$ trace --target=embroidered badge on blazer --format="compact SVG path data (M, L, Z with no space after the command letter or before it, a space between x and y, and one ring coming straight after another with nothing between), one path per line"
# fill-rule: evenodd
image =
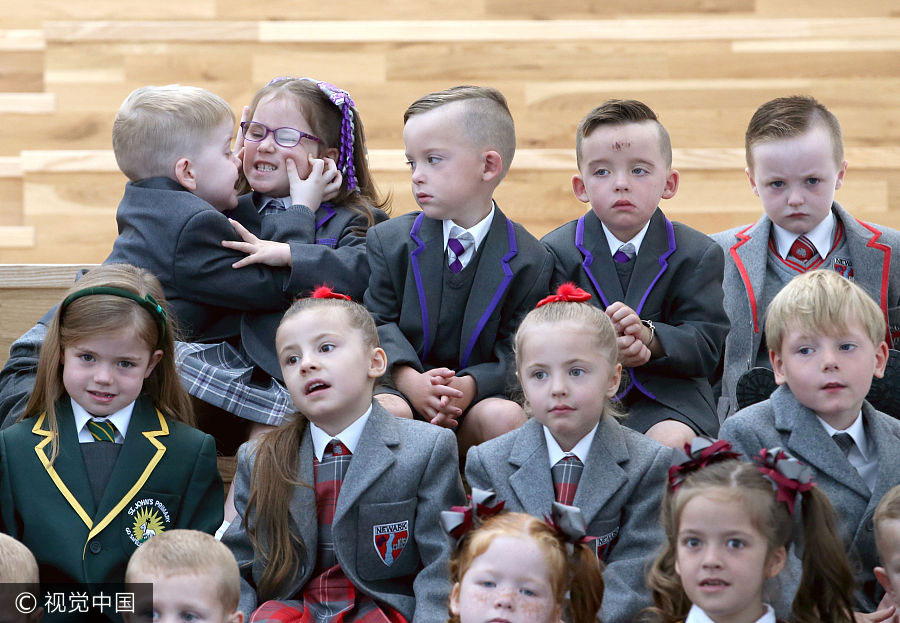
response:
M849 258L835 258L833 264L833 270L842 276L848 279L853 279L854 275L852 264Z
M592 542L596 549L596 555L601 562L606 562L613 547L617 543L619 534L619 527L617 526L614 530L596 538Z
M373 540L374 546L380 558L385 565L390 566L401 555L402 551L406 545L409 537L409 520L399 522L386 524L381 524L373 526Z
M146 498L134 502L127 510L128 515L134 519L130 526L126 526L125 531L130 540L137 546L141 545L152 537L168 528L172 524L169 512L165 505L159 500L151 498Z

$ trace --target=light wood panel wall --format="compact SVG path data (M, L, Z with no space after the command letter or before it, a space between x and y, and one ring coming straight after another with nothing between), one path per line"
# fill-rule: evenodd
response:
M766 99L792 93L811 93L831 108L842 122L850 170L837 199L861 218L900 228L900 12L895 1L776 0L573 0L562 6L540 0L460 0L455 3L346 0L339 5L278 0L262 3L215 0L128 2L117 0L33 0L5 10L0 45L0 263L89 263L103 261L115 236L114 213L126 179L116 170L110 149L111 123L122 98L139 85L178 82L206 87L224 96L237 112L271 76L309 74L337 84L351 92L366 123L371 159L381 189L392 192L394 214L414 209L402 152L402 111L418 95L460 83L491 84L507 94L517 125L519 149L510 174L497 193L503 208L538 236L584 211L570 191L575 124L591 107L610 97L635 97L653 106L671 134L682 181L677 197L662 205L671 216L709 233L755 220L761 210L743 175L742 136L751 112Z

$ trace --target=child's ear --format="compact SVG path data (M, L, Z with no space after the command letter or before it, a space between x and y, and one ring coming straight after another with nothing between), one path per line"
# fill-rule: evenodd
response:
M243 623L244 619L244 612L236 611L228 616L227 623Z
M379 347L372 350L368 373L368 377L373 379L381 377L387 370L387 357L385 351Z
M197 181L193 171L193 164L190 159L186 157L182 157L176 162L174 172L176 181L189 191L192 192L196 191L197 187Z
M841 165L837 175L835 186L835 191L841 188L843 181L848 165L848 161L844 160Z
M780 354L770 348L769 352L769 356L777 386L785 384L787 380L784 374L784 369L783 360Z
M340 157L340 151L335 148L329 148L324 150L324 151L321 155L322 158L329 158L333 160L337 164Z
M163 355L163 350L156 349L151 355L148 367L145 373L144 378L148 378L154 369L161 359Z
M451 613L456 616L459 616L460 610L459 598L460 588L460 582L455 582L451 590L449 604L449 608Z
M879 378L883 378L885 373L886 366L889 356L889 350L885 341L881 341L875 350L875 362L874 377Z
M752 190L755 195L759 196L758 188L752 171L749 167L745 169L745 173L749 181Z
M675 196L679 185L680 175L676 169L671 169L668 174L666 179L666 183L661 196L662 199L669 199Z
M781 546L769 554L767 561L765 572L766 579L770 579L776 577L783 569L786 563L787 557L786 548Z
M873 569L874 573L877 580L887 594L893 597L894 593L890 578L883 567L878 566Z
M574 195L582 202L587 204L590 200L583 179L580 173L572 176L572 184Z
M616 394L620 386L622 370L622 365L618 362L612 371L611 370L608 386L605 394L608 399L612 399Z
M486 182L496 179L502 174L503 166L502 158L499 153L493 150L490 150L483 153L483 163L482 180Z

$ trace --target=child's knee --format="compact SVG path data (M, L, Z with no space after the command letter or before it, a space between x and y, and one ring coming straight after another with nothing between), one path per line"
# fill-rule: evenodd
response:
M691 428L685 424L676 420L662 420L648 429L645 433L646 436L666 446L674 448L683 448L684 444L689 443L696 437L696 434Z
M514 402L499 398L486 398L472 406L466 416L466 421L470 421L483 433L484 441L516 429L523 425L528 418L521 406Z
M383 408L396 417L408 419L413 419L413 415L412 410L408 403L401 397L393 394L384 393L375 395L375 398Z

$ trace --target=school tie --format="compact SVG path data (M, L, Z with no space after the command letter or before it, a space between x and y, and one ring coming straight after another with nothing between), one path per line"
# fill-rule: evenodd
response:
M102 442L115 442L115 438L116 428L113 423L106 420L92 420L87 421L87 426L95 441Z
M450 270L454 273L458 273L465 267L461 259L468 249L474 245L474 238L471 233L465 231L460 228L453 228L463 232L457 237L450 237L448 241L448 257Z
M794 242L789 250L788 257L802 265L805 269L811 265L819 256L815 248L809 239L804 235L800 235Z
M636 256L634 244L630 243L625 243L619 247L619 248L613 256L614 260L619 263L626 263L632 260Z
M264 206L261 212L262 216L266 216L277 213L286 211L286 209L283 202L279 199L270 199Z
M569 506L573 504L575 495L584 467L582 461L576 456L572 454L568 454L561 459L551 468L551 472L554 484L556 501Z
M850 451L854 445L854 441L851 435L847 433L841 432L832 435L832 438L846 457L848 456Z

